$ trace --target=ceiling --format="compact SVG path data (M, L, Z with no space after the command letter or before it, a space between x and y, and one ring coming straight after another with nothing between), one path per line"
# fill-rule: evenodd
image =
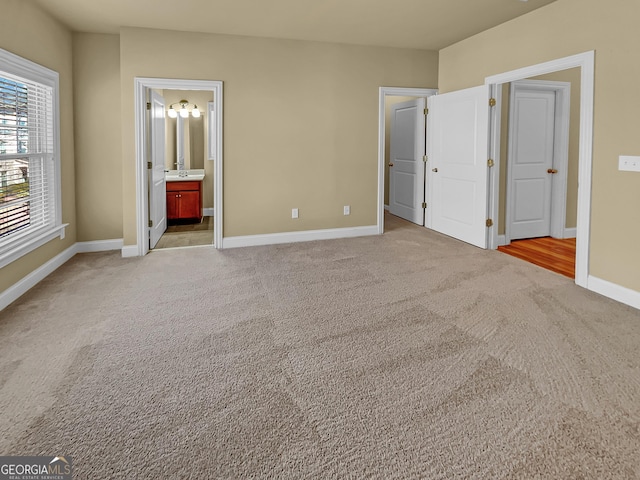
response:
M548 4L556 0L235 0L32 0L74 31L104 33L117 33L120 27L137 27L266 37L420 49L437 50Z

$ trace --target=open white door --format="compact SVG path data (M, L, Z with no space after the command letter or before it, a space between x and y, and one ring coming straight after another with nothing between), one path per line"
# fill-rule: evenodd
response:
M413 100L391 105L390 138L389 187L389 209L390 213L420 225L424 225L424 210L422 206L424 199L424 166L423 157L425 153L425 118L424 114L425 102L424 97Z
M150 103L151 103L149 128L150 136L150 157L151 167L149 171L149 218L150 222L149 235L149 248L154 248L167 228L166 209L165 156L165 103L162 96L151 89L150 94Z
M488 200L487 195L488 173L489 108L489 85L477 87L430 97L428 101L429 114L427 120L427 147L428 153L427 188L428 192L427 227L482 248L487 248L487 220Z

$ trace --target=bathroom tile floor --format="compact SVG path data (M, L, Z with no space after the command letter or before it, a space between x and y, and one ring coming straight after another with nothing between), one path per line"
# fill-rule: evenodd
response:
M204 216L202 222L196 223L182 223L170 224L154 249L182 247L190 246L213 245L213 217L209 216Z

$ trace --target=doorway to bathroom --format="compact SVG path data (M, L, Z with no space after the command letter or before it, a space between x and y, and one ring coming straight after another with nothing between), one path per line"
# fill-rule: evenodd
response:
M181 237L187 229L193 232L212 229L212 240L205 243L221 249L222 240L222 82L155 78L135 78L136 148L137 247L140 255L144 255L152 248L157 246L167 227L176 226L174 233ZM191 125L185 126L185 118L194 117L193 112L196 106L204 125L204 148L186 151L182 145L182 159L178 150L179 139ZM202 157L203 168L186 168L196 165L197 159L187 161L188 155ZM197 227L185 225L199 217L203 220ZM181 117L174 127L167 120ZM176 151L175 162L172 155L166 155L167 150ZM206 104L199 105L192 100L202 102L206 96ZM165 134L171 128L175 128L175 134ZM165 92L170 94L169 102L163 97ZM192 238L192 246L198 234L190 234ZM196 214L193 213L193 204L198 205ZM175 103L172 95L181 96ZM173 201L169 201L169 195L175 195ZM201 203L193 199L199 195ZM178 135L178 122L182 131ZM175 117L170 112L171 108L176 113ZM167 246L179 246L170 242Z
M212 119L209 114L216 103L212 91L164 90L152 90L152 106L160 101L164 106L164 145L162 145L162 132L158 132L153 127L149 129L151 150L151 156L164 158L164 172L166 192L166 229L156 241L153 229L150 238L150 249L158 249L214 245L213 164L214 155L208 145L214 138L207 134ZM160 142L154 141L154 133L160 133Z

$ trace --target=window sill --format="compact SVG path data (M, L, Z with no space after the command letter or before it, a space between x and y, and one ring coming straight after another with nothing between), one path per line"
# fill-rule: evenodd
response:
M0 269L39 247L56 238L64 239L65 235L65 229L68 224L62 224L60 225L36 232L22 238L17 238L13 241L8 243L5 247L6 251L0 254Z

